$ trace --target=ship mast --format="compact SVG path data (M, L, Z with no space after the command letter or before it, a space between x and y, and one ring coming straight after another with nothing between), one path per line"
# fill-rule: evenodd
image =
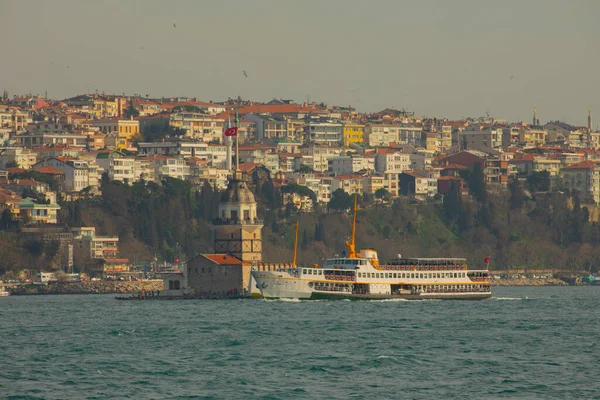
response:
M358 254L356 253L355 246L356 225L357 205L357 194L355 194L354 199L353 218L351 238L347 243L346 241L346 245L348 248L348 257L351 258L358 258Z
M297 254L298 236L298 221L297 219L295 226L295 241L293 255L293 267L296 267Z

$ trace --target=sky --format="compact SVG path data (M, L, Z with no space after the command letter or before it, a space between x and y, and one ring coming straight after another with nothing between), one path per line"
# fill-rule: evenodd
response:
M60 99L88 92L151 96L186 96L219 102L233 96L262 102L277 98L352 106L368 113L390 107L412 111L421 116L455 119L488 115L510 121L531 121L534 107L541 122L557 120L585 126L589 107L596 113L600 125L600 23L600 1L592 0L412 0L220 0L216 1L100 0L0 0L0 89L13 94L38 94Z

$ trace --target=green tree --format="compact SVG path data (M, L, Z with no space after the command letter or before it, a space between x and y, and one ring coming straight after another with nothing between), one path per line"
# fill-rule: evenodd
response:
M19 168L19 166L17 162L15 161L10 161L5 164L5 168Z
M11 228L13 221L13 217L12 212L8 209L4 209L0 218L0 228L3 230L7 230Z
M463 211L462 206L462 196L460 190L460 185L455 182L450 182L450 189L443 199L444 219L447 226L451 227L455 226L461 217Z
M524 202L524 194L523 189L520 183L517 179L513 179L513 180L509 185L510 195L510 199L509 204L511 210L519 210L523 208Z
M384 188L380 188L376 190L374 194L376 199L380 200L381 201L387 201L391 200L392 196L390 192Z
M473 196L478 202L483 203L487 202L487 188L486 184L485 177L481 163L474 164L473 169L469 177L468 185L471 192Z
M550 190L550 175L548 171L542 171L538 172L533 172L527 176L526 180L530 191L534 192L538 192L540 191L545 192Z
M328 209L331 211L346 211L351 208L352 208L353 204L353 198L347 193L342 189L338 189L333 192L330 200L328 204Z

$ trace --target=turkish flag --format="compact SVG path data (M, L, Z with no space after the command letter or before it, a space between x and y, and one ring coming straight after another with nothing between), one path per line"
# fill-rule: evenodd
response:
M238 127L229 127L231 128L227 128L224 133L225 136L237 136Z
M490 262L490 257L487 257L484 259L484 263L489 264Z

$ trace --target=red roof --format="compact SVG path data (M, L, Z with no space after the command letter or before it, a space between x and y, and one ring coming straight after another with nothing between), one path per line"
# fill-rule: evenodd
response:
M590 161L583 161L566 167L566 169L593 169L596 167L595 163L594 163Z
M41 167L35 168L34 171L44 174L57 175L64 175L64 172L60 170L50 166L43 166Z
M6 168L5 170L9 173L21 173L26 172L26 170L22 168Z
M212 261L217 264L222 265L244 265L243 261L233 256L226 254L202 254L204 257Z
M251 171L253 169L261 165L263 165L259 163L242 163L244 164L240 164L239 169L240 171L245 172Z
M458 177L452 176L441 176L436 180L441 181L464 181L463 179Z

